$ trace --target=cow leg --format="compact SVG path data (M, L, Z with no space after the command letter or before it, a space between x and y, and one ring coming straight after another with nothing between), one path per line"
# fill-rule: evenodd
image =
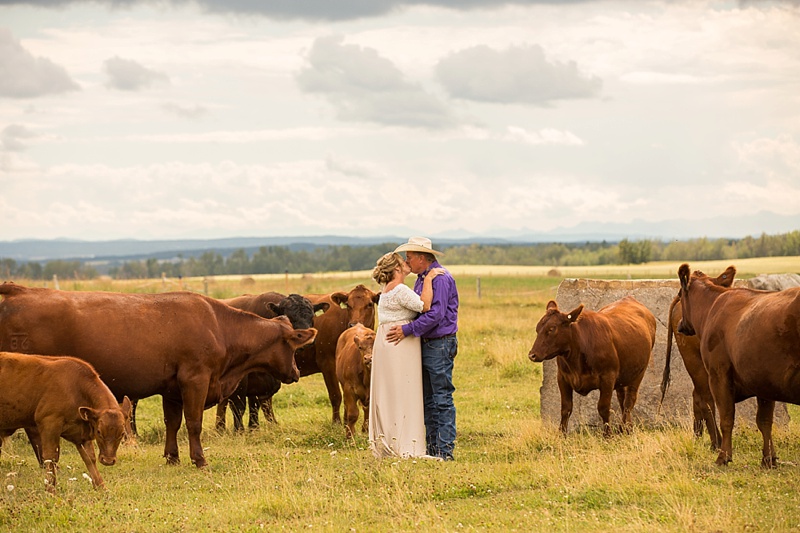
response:
M219 401L216 408L215 429L220 432L224 432L226 428L227 405L229 400L228 398L224 398Z
M42 461L46 470L45 477L45 484L48 492L55 493L56 487L58 464L60 453L59 447L60 445L60 431L54 428L50 430L45 428L38 431L42 435L41 444Z
M354 433L355 425L358 419L359 411L358 403L355 395L348 391L344 395L344 407L345 427L346 437L350 439L354 439Z
M273 401L271 394L270 396L257 396L257 402L261 410L264 415L265 421L271 423L278 423L274 414Z
M322 368L322 372L332 409L332 423L342 423L340 412L342 403L342 395L339 383L336 374L334 365L327 365Z
M558 374L558 383L561 401L561 411L560 430L564 436L566 435L568 430L568 424L573 408L573 390L561 373L560 371Z
M608 380L601 380L600 393L597 407L598 413L602 420L603 424L603 433L604 437L611 437L610 415L613 392L613 383L603 382Z
M632 385L625 387L621 387L617 389L617 394L622 414L622 422L621 426L623 430L628 433L631 432L633 424L632 419L632 412L638 398L638 383L637 386ZM623 395L619 395L621 391Z
M362 403L363 419L362 429L362 433L368 433L369 421L369 400Z
M136 410L138 402L138 399L131 399L131 417L130 424L133 435L137 437L139 436L136 424Z
M177 434L181 424L183 415L181 402L162 397L162 403L166 428L165 439L165 449L164 454L168 465L176 465L180 464L179 453L177 441Z
M691 376L694 386L692 395L693 399L694 432L697 437L702 437L704 423L709 435L711 448L715 450L719 449L721 442L721 437L715 416L716 409L713 396L710 389L707 374L703 372L703 380Z
M724 374L716 373L709 376L709 380L714 399L718 410L720 423L721 437L720 449L716 463L719 466L726 465L732 461L732 434L735 417L735 403L732 390L727 378Z
M204 456L200 437L202 430L202 423L205 400L209 385L210 378L208 377L204 380L192 381L201 385L182 384L183 413L185 419L188 436L190 457L193 464L200 468L206 467L207 462Z
M246 408L246 397L243 389L240 385L229 399L232 415L233 415L234 429L235 432L240 432L244 431L243 419Z
M778 460L776 454L772 437L772 431L775 402L774 401L757 398L757 411L756 420L757 426L761 433L763 438L762 457L762 467L767 468L776 468Z
M248 429L253 430L257 430L259 427L259 420L260 398L258 395L247 395L247 401L249 413L248 424Z
M80 444L76 444L76 447L88 471L92 481L93 486L96 488L105 488L105 484L96 465L96 454L93 440L88 440Z
M24 428L30 444L33 450L38 462L40 467L43 467L44 465L42 454L42 442L40 434L37 428L33 427L29 428Z

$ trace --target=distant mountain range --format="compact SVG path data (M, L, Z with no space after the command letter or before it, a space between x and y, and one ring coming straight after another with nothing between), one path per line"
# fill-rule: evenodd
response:
M623 224L599 223L581 223L572 227L543 232L526 229L496 228L485 236L463 231L458 231L429 235L437 247L472 244L524 244L554 242L617 242L623 239L636 240L648 239L661 241L686 240L705 237L711 239L723 238L738 239L748 236L777 235L800 229L800 216L786 216L763 212L755 215L723 217L700 221L670 220L655 222L635 221ZM0 242L0 258L9 258L18 261L78 260L85 261L120 261L146 258L171 259L180 255L184 257L197 256L211 249L224 256L238 249L243 249L251 253L263 246L286 246L293 250L308 249L321 246L338 245L362 246L386 243L397 244L407 241L408 236L391 235L368 237L321 235L297 237L240 237L209 239L138 240L130 239L95 241L68 239L41 240L27 239Z

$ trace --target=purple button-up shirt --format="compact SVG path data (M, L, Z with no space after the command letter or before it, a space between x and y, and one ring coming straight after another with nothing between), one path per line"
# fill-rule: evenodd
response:
M413 321L402 326L403 334L407 336L414 336L424 338L437 338L456 333L458 329L457 322L459 299L455 281L448 271L433 279L433 297L429 311L421 314ZM431 268L444 268L435 260L426 271L418 275L414 288L415 293L421 294L425 277Z

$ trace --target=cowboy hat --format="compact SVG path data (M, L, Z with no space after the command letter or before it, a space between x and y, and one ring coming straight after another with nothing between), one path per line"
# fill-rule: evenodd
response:
M443 255L442 252L432 249L431 239L423 237L410 237L408 242L397 247L394 251L396 253L404 252L408 251L424 253L431 253L437 255Z

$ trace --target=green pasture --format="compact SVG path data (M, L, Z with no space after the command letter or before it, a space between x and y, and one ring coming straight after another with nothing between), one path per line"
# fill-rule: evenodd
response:
M210 467L200 470L189 464L185 429L179 435L181 466L167 466L162 456L164 430L159 396L139 402L140 441L120 448L116 467L99 467L109 489L96 491L84 475L84 466L73 446L63 441L57 495L45 492L44 476L20 431L4 443L0 460L0 531L341 531L800 531L800 427L795 406L789 425L775 429L775 441L781 463L774 471L760 469L761 437L756 429L743 428L734 433L734 463L718 468L706 438L696 440L687 426L662 429L637 428L632 434L603 439L596 431L581 431L564 437L540 419L541 366L527 360L536 324L563 277L671 278L679 265L652 265L648 268L562 269L557 274L544 267L453 267L461 293L460 348L454 375L458 421L456 461L443 463L420 460L376 460L369 453L365 434L348 443L342 427L331 425L327 395L320 375L303 378L296 384L284 386L274 399L278 424L241 434L215 432L213 409L205 412L203 441ZM267 291L311 293L347 290L359 282L376 289L366 272L336 275L262 276L182 280L182 287L220 297ZM60 282L62 289L154 292L179 288L176 280ZM800 258L777 258L737 264L742 278L768 272L800 272ZM690 265L715 275L732 262Z

